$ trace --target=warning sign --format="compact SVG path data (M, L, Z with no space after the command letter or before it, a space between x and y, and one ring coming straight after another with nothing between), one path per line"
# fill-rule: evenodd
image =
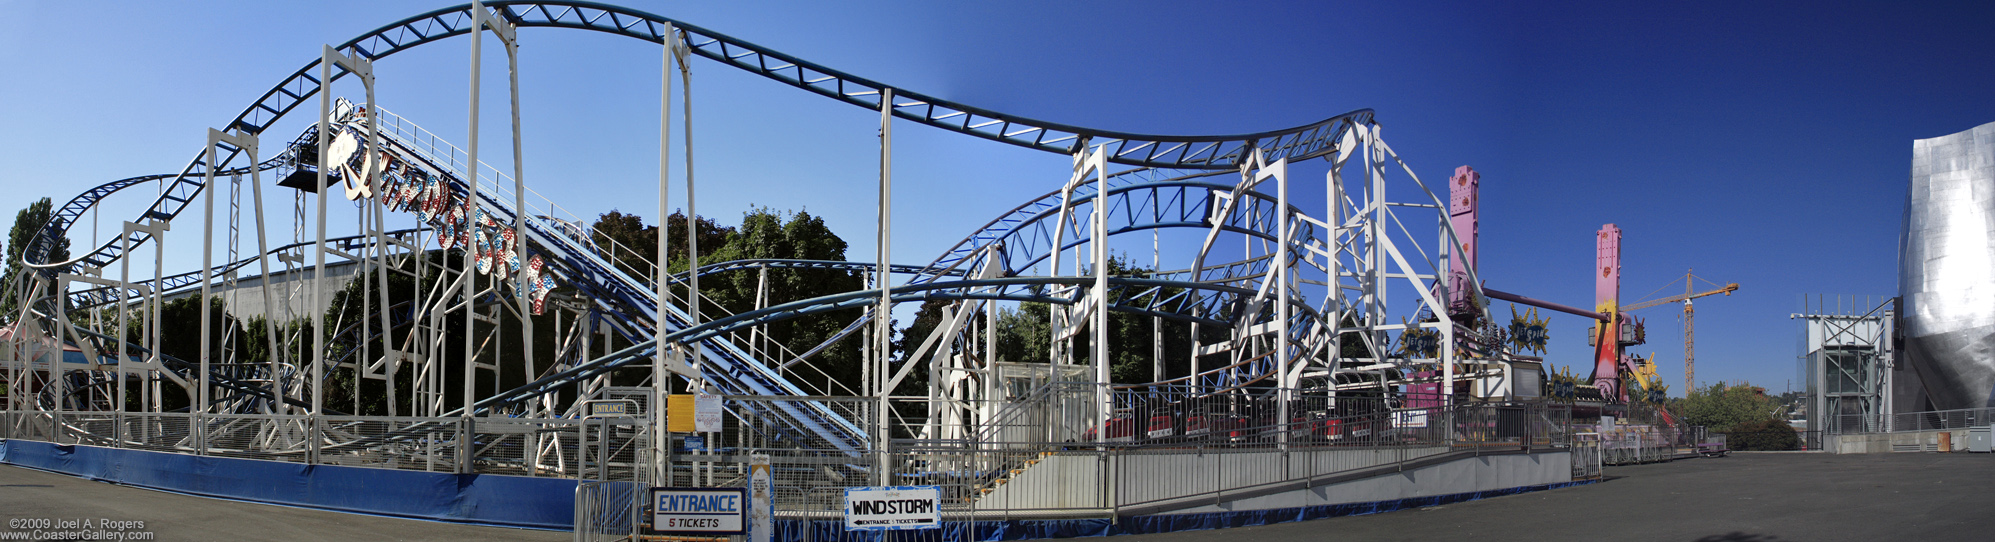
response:
M717 395L699 394L695 402L695 411L694 416L696 432L707 433L713 433L722 431L722 425L723 413L721 397Z
M689 432L710 433L722 431L722 422L724 414L721 396L708 394L686 395L667 396L667 430L671 432L691 433Z
M683 433L694 432L695 428L695 412L694 397L689 395L672 395L667 397L667 431Z
M882 487L847 488L845 494L846 531L904 530L931 529L940 528L939 513L940 492L938 486L896 486Z

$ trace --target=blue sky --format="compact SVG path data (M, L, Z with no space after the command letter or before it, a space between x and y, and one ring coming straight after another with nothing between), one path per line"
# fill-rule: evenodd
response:
M1625 229L1623 301L1635 301L1692 268L1711 281L1742 283L1739 293L1698 304L1698 380L1748 380L1778 391L1794 373L1796 313L1802 293L1890 296L1895 289L1896 247L1913 139L1949 134L1995 120L1995 5L1977 2L1816 5L1805 9L1750 3L1226 2L1040 2L966 3L824 2L628 3L865 77L1006 113L1104 129L1169 134L1240 133L1295 126L1361 107L1375 109L1386 140L1431 183L1464 163L1483 173L1482 276L1495 288L1575 305L1591 305L1592 232L1610 221ZM124 177L178 170L200 149L207 128L221 125L328 44L445 4L359 1L324 4L248 2L157 3L0 1L12 17L0 22L0 163L0 208L10 212L41 196L64 201L92 186ZM693 67L699 212L731 223L751 205L810 210L852 242L851 258L871 260L877 116L702 60ZM527 183L579 216L615 209L655 215L659 49L653 44L583 32L531 28L521 33ZM895 260L923 263L988 219L1065 181L1069 159L901 123L895 131ZM384 59L377 67L383 104L461 146L465 140L468 39L454 38ZM507 163L503 52L488 39L484 119L487 162ZM1650 344L1674 393L1681 393L1681 328L1674 307L1649 308ZM1585 365L1584 320L1553 320L1552 362ZM303 128L296 114L266 135L266 150ZM106 228L135 214L136 198L106 207ZM169 236L168 270L197 264ZM172 235L189 236L199 225L183 220ZM284 217L290 202L272 200L269 209Z

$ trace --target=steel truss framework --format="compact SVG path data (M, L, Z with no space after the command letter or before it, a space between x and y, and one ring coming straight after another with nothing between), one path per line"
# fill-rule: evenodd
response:
M704 29L643 12L587 2L497 2L442 9L405 19L324 51L210 136L208 147L178 173L129 178L94 188L63 205L27 251L26 303L17 318L35 328L14 333L16 360L32 359L37 344L73 344L91 361L82 366L9 364L10 409L125 410L98 384L75 388L61 373L116 373L117 398L134 378L155 412L166 380L187 389L196 413L325 414L325 383L340 372L388 383L388 412L425 416L574 416L585 398L601 397L612 371L655 360L652 383L661 389L669 373L724 394L808 398L835 395L872 396L916 437L962 442L1001 416L995 318L999 304L1048 303L1052 346L1038 361L1083 368L1095 396L1084 415L1102 429L1118 407L1109 383L1108 314L1120 312L1190 323L1193 330L1224 330L1225 340L1192 346L1192 374L1123 390L1187 388L1209 395L1299 394L1412 382L1415 371L1432 369L1443 392L1509 357L1488 327L1492 320L1472 265L1450 257L1470 242L1450 224L1446 205L1384 141L1368 109L1288 129L1246 135L1154 136L1061 125L985 110L860 78ZM696 287L701 274L819 268L885 277L876 264L790 260L725 261L662 280L655 267L635 273L610 262L629 247L600 246L520 178L516 48L522 27L583 28L661 44L668 74L675 59L690 87L689 57L701 57L852 105L881 111L886 128L897 119L1072 157L1073 173L1059 187L992 220L926 265L889 265L897 281L876 280L865 290L779 304L758 296L756 309L736 315L667 295L659 280ZM487 30L504 40L513 77L514 167L511 175L479 162L475 112L469 149L459 149L374 103L372 63L411 47ZM159 354L162 296L238 286L254 263L267 315L274 315L272 277L311 275L312 317L322 319L327 259L359 268L363 319L315 323L341 351L302 347L310 339L267 321L261 345L240 336L204 337L198 361ZM946 300L942 324L899 359L871 347L868 379L856 388L812 383L812 355L866 333L887 304ZM746 402L753 415L799 446L848 451L883 450L885 434L818 400ZM67 261L48 261L53 244L113 193L156 183L162 194L115 238ZM496 374L506 339L496 323L504 313L522 319L526 385L480 394L467 377L454 405L444 384L450 321L462 321L463 374ZM1203 232L1184 267L1138 277L1109 274L1111 242L1158 230ZM166 234L199 197L204 268L185 273L130 279L131 250L151 242L162 253ZM316 217L297 194L292 243L269 247L262 192L262 174L314 177ZM764 327L781 319L855 308L865 314L821 345L771 345ZM265 129L315 95L320 98L320 121L265 161L257 157ZM327 236L325 199L342 192L361 209L357 235ZM553 358L535 361L529 314L556 313ZM103 332L110 319L82 315L104 309L146 321L136 343ZM334 101L321 85L354 75L366 87L366 104ZM215 195L225 188L227 254L215 264ZM928 367L927 396L891 396L919 365ZM418 294L397 299L388 292L392 275L416 278ZM1322 187L1321 205L1289 197L1300 182ZM1302 179L1298 163L1327 162L1323 180ZM1437 335L1435 348L1407 348L1408 335ZM388 230L389 216L415 216L416 227ZM255 253L238 250L244 228L255 230ZM458 264L436 266L431 242ZM247 364L250 349L265 350L266 365ZM398 374L410 371L412 389L396 390ZM306 222L315 217L317 238L305 239ZM918 415L891 402L921 404Z

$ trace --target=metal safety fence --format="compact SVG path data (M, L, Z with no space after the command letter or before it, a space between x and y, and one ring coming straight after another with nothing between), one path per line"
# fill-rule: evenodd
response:
M1671 461L1677 457L1680 448L1693 448L1697 444L1691 441L1698 433L1690 428L1667 425L1632 425L1595 426L1590 429L1598 435L1602 463L1606 465L1624 465Z
M1602 453L1601 442L1597 433L1577 433L1574 437L1569 448L1572 468L1572 477L1575 481L1582 480L1596 480L1601 479L1604 473L1604 458Z
M0 437L212 456L371 468L556 477L580 480L575 498L577 540L622 539L645 529L644 487L745 487L755 455L769 458L774 511L783 540L944 540L985 538L995 521L1101 517L1165 511L1253 492L1284 491L1379 473L1429 458L1575 449L1575 426L1569 406L1538 402L1449 404L1370 396L1337 396L1318 389L1244 393L1186 389L1117 389L1051 386L969 407L976 417L930 418L930 412L868 398L725 396L721 432L695 435L673 434L656 454L649 409L611 418L447 418L103 412L0 411ZM867 486L934 486L940 491L943 528L935 532L846 533L840 524L846 488ZM769 414L802 407L836 412L849 428L799 427L794 419ZM1575 475L1595 477L1606 446L1590 440L1575 452ZM829 448L812 430L889 438L861 449Z
M642 485L635 482L621 481L593 481L578 484L574 500L575 534L574 541L587 542L629 540L637 530L637 517Z

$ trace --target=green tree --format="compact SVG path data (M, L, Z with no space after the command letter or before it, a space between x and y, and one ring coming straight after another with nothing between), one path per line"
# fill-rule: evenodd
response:
M1779 409L1775 398L1768 396L1763 388L1744 383L1729 386L1721 381L1702 389L1695 390L1686 397L1672 401L1669 409L1680 416L1685 424L1707 426L1712 432L1726 432L1745 424L1770 422L1778 419Z
M646 226L640 216L613 210L599 216L592 229L592 238L600 253L620 269L636 278L644 279L646 272L656 260L656 226Z
M684 238L689 224L699 233L700 265L747 259L796 259L845 261L848 244L819 218L803 211L792 213L756 208L744 214L740 227L724 227L703 216L689 222L681 212L668 216L668 270L683 273L689 265ZM822 269L768 269L765 284L762 271L751 269L701 277L701 291L711 304L701 310L710 319L724 312L737 314L755 309L760 294L762 307L863 289L863 277L850 271ZM607 252L610 240L622 245L615 256L618 265L634 276L645 274L656 259L657 227L645 225L641 216L614 211L601 215L594 228L598 246ZM827 341L864 312L857 308L792 318L764 326L770 340L799 355ZM859 380L861 343L855 334L814 355L809 364L826 373L821 375L807 373L798 377L815 383L819 379L851 385Z
M53 217L52 201L45 197L31 203L18 212L5 244L6 258L4 275L0 275L0 322L11 322L19 310L18 289L22 286L16 282L23 270L23 255L35 237ZM57 238L44 261L64 261L69 259L70 241L66 236Z
M158 319L160 354L190 363L199 363L201 351L201 309L198 296L187 296L162 303ZM209 338L212 368L226 373L225 361L221 354L225 339L232 333L241 334L244 329L241 322L228 313L221 297L210 297ZM186 411L194 398L190 389L182 388L169 380L164 383L161 405L166 411ZM142 311L134 310L129 316L123 334L128 344L137 347L145 347L144 325L145 317ZM149 408L138 403L138 391L135 384L127 389L127 408L135 410ZM110 358L116 358L116 344L101 344L106 349L100 355ZM117 316L111 311L103 315L109 320L109 329L116 329ZM145 355L135 350L127 350L126 357L133 359L143 359ZM192 382L199 378L197 371L180 372ZM227 391L218 388L212 399L221 400Z
M725 233L723 241L710 253L702 240L702 264L754 259L788 259L846 261L848 244L819 218L806 211L780 212L758 207L744 214L740 227L714 230ZM758 291L763 295L763 307L864 289L864 279L855 272L826 269L770 269L766 271L766 284L761 270L742 270L702 278L702 290L712 301L730 313L738 314L756 309ZM799 355L825 342L864 314L864 309L852 308L772 322L764 328L770 339ZM843 383L852 389L861 376L861 342L857 333L814 355L810 363L825 374L806 374L800 377L812 381L820 378ZM675 258L673 269L684 269L685 261Z
M327 327L327 360L334 368L345 363L351 367L329 371L326 384L326 409L362 415L386 415L386 381L360 377L354 367L377 360L389 349L411 350L412 320L409 316L414 309L410 305L420 292L431 292L442 277L435 269L454 269L462 266L461 257L445 257L440 251L430 250L423 253L433 268L419 283L415 276L418 260L408 257L397 264L402 272L388 272L387 291L391 307L381 307L378 277L372 273L356 275L333 295L324 317ZM444 358L458 361L441 363L447 379L443 389L453 394L462 389L461 345L463 320L460 314L440 320L446 330ZM406 397L413 385L414 366L403 366L396 376L397 395ZM390 322L403 322L386 333L382 333L379 314L382 310L391 313ZM249 343L257 359L264 357L259 321L254 332L259 342ZM407 404L403 404L395 413L406 415ZM363 358L363 340L367 343L364 351L370 359ZM451 297L459 292L449 291L442 294ZM445 402L455 406L457 398Z
M592 238L598 249L616 265L634 278L646 279L657 260L657 225L645 225L642 216L614 210L602 214L592 228ZM721 226L710 218L700 217L696 220L702 265L724 260L715 260L712 255L725 246L734 229ZM676 212L668 217L668 262L679 262L672 267L683 268L687 253L686 233L687 219L683 213Z
M996 353L995 358L1000 361L1025 362L1046 362L1050 351L1050 316L1048 303L1023 302L1014 307L999 307L994 327L998 332L995 345Z
M1110 313L1108 334L1111 382L1124 384L1143 383L1153 381L1154 340L1161 324L1165 375L1166 380L1190 375L1191 325L1187 322L1165 318L1160 322L1147 315L1116 311ZM1050 354L1052 331L1049 304L1024 301L1013 308L999 308L995 326L998 331L996 355L998 360L1045 362ZM1109 274L1117 277L1148 278L1152 271L1131 265L1125 255L1110 255ZM1074 352L1079 359L1087 359L1093 322L1080 322L1073 340ZM1139 305L1148 299L1123 299L1124 295L1147 295L1140 292L1122 291L1110 299L1111 304ZM1215 326L1205 326L1200 330L1207 344L1221 340L1226 331ZM1169 296L1177 294L1176 290L1166 289L1154 295Z

